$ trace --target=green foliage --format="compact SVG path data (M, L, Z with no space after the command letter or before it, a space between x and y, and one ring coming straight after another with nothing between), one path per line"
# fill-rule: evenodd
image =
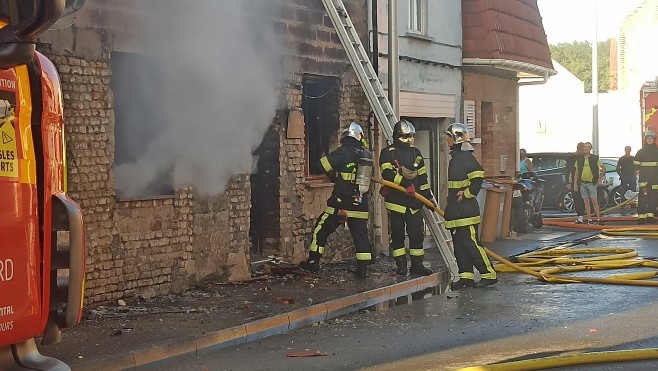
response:
M554 59L577 77L584 82L585 92L590 93L592 90L592 71L591 67L592 61L592 47L590 43L585 41L574 41L570 43L560 43L556 45L549 45L553 60ZM598 43L598 87L599 92L608 90L610 79L610 45L611 39L606 41Z

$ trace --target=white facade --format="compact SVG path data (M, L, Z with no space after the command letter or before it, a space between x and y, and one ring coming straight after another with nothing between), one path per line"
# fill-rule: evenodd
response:
M578 142L592 142L593 122L593 95L584 93L584 83L553 59L553 66L559 73L552 77L543 85L520 86L519 93L520 147L530 152L574 152ZM599 130L599 150L601 157L618 157L622 155L624 146L629 145L633 148L633 154L640 147L641 141L639 129L639 111L638 94L634 92L615 92L598 94L599 108L598 122Z

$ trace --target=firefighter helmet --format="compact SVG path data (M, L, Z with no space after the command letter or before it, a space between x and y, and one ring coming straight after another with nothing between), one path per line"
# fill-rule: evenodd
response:
M341 140L347 137L351 137L354 138L359 141L362 141L364 134L362 127L357 123L355 122L351 122L349 126L344 130L341 136Z
M656 139L656 135L654 131L651 129L649 129L645 131L644 135L645 139L649 137L653 138L654 140Z
M459 123L453 123L447 127L444 133L452 138L455 144L458 144L466 142L470 142L470 138L468 129L465 124Z
M402 119L395 124L393 132L394 140L407 144L413 144L414 139L416 132L415 128L412 123L406 120Z

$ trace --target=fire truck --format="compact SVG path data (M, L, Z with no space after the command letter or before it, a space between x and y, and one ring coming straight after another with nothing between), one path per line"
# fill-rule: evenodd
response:
M641 87L640 92L641 123L642 121L641 130L642 139L643 141L645 131L649 129L655 132L655 128L658 128L658 78L654 81L648 81Z
M85 267L85 239L81 208L65 194L67 189L63 104L59 78L54 64L36 50L34 41L60 17L77 9L82 3L78 0L0 0L0 370L69 370L68 366L58 360L40 355L34 339L39 337L43 346L61 341L61 328L73 326L81 320Z

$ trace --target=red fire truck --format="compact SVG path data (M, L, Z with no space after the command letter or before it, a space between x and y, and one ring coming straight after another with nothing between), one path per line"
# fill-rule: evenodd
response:
M644 134L647 129L653 130L655 133L655 128L658 128L658 78L654 81L647 81L641 88L640 93L641 121L642 122L641 131L642 139L644 139Z
M60 329L75 325L81 318L84 286L85 260L84 229L81 211L78 205L67 196L63 105L59 79L55 67L46 57L35 51L34 40L75 4L79 5L80 1L52 0L0 0L0 370L29 369L33 370L68 369L62 362L39 354L34 338L41 337L41 344L53 344L61 339Z

